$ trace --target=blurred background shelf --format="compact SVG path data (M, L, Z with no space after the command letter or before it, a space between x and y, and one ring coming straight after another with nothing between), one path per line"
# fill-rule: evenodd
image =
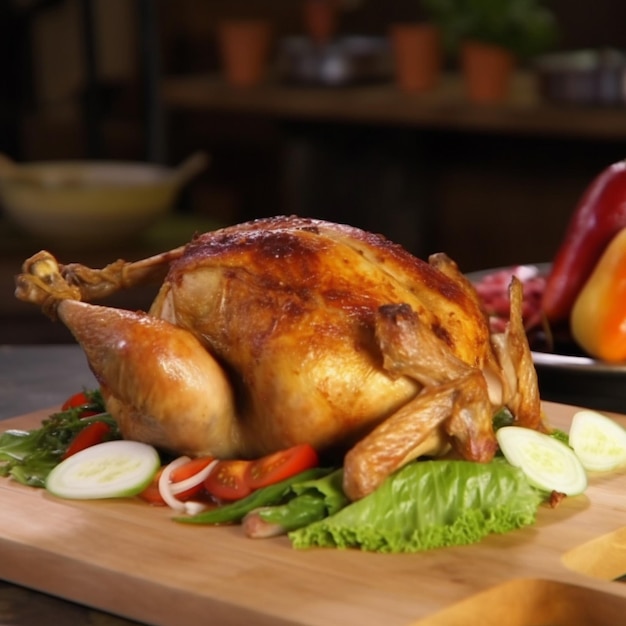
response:
M626 108L622 106L607 106L587 107L557 105L544 101L539 94L535 77L532 73L519 71L514 78L510 98L497 106L470 105L463 95L463 86L458 74L450 73L443 78L440 86L429 92L417 94L401 93L392 83L350 86L336 88L286 85L275 79L253 88L242 90L228 86L218 74L167 76L162 82L162 98L168 110L202 112L207 115L222 113L261 116L282 120L303 121L323 121L414 129L481 132L554 138L601 140L611 142L626 141Z
M275 158L258 160L261 168L273 161L277 192L269 195L282 204L284 211L344 221L387 235L422 257L444 249L467 271L510 264L550 260L562 236L566 222L584 188L605 165L623 157L626 134L626 109L619 107L583 107L556 105L540 99L534 75L520 71L515 77L510 99L496 106L469 105L463 97L459 75L447 74L438 89L419 95L401 93L390 83L335 88L287 85L274 78L248 90L232 88L217 74L166 76L162 83L162 99L174 126L215 135L215 126L220 126L223 137L231 128L231 147L238 128L263 127ZM281 204L264 203L262 194L254 206L241 205L242 217L250 217L250 212L273 214ZM246 142L242 139L241 152L246 153ZM255 172L251 162L247 172Z

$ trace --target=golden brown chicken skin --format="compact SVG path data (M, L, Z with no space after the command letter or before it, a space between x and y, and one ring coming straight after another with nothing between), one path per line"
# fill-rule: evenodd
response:
M352 227L296 217L277 217L245 223L195 237L187 246L134 263L115 262L99 271L74 264L54 268L54 257L44 252L28 260L18 281L17 297L35 302L62 319L82 345L108 399L109 407L127 435L186 453L252 457L307 441L321 451L353 449L346 458L346 490L353 499L369 493L390 473L414 456L456 449L467 458L484 462L492 458L496 445L491 423L493 412L514 399L522 421L540 422L540 410L533 368L516 334L514 362L507 379L501 365L506 339L495 352L486 319L473 288L446 255L435 255L429 264L382 237ZM98 310L96 315L85 301L165 275L164 282L148 314ZM509 379L518 364L526 389L519 390ZM159 354L143 349L151 332ZM202 402L197 397L203 376L208 382Z

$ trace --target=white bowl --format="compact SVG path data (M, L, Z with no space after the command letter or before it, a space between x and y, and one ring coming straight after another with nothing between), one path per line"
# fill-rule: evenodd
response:
M100 248L118 244L133 237L152 224L170 210L182 186L207 163L204 154L194 155L181 166L176 168L137 162L89 161L36 162L5 168L0 177L0 199L5 213L18 227L43 245L64 248Z

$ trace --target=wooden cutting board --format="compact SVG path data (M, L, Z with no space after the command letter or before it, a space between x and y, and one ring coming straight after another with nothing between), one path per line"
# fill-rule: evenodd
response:
M626 607L626 584L610 581L626 571L626 471L592 478L587 494L566 500L556 509L541 507L536 525L505 535L494 535L476 545L435 550L417 554L391 555L327 549L294 550L286 538L255 540L245 538L239 527L209 527L178 524L170 520L171 511L131 500L81 502L56 499L43 490L25 487L6 479L0 479L0 577L8 581L143 622L161 625L204 623L220 624L375 625L514 625L545 624L568 626L623 623ZM545 410L552 424L567 430L575 408L546 403ZM1 422L0 428L35 428L51 409ZM614 417L626 426L626 417Z

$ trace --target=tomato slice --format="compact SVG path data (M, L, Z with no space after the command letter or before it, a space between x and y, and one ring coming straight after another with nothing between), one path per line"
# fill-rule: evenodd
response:
M252 491L281 481L303 471L317 466L319 462L317 452L309 443L304 443L263 457L250 463L246 479Z
M173 470L170 477L172 483L177 483L192 477L207 467L214 459L208 456L193 459ZM162 505L166 504L161 495L158 485L163 468L160 469L151 483L139 496L151 504ZM196 485L182 492L178 493L175 497L181 501L185 501L193 498L199 495L204 489L204 484L202 480Z
M78 392L67 398L61 407L61 411L65 411L74 408L82 408L80 415L81 418L88 417L98 414L98 412L90 409L89 408L92 404L91 400L85 392Z
M251 462L244 460L225 460L218 462L211 473L204 482L204 486L208 493L218 499L223 500L231 501L240 499L250 494L252 490L247 481L248 470Z
M101 421L94 421L78 431L69 445L62 457L64 459L69 457L84 449L103 442L111 431L111 427L108 423Z
M184 501L199 495L203 489L216 499L223 501L234 501L244 498L254 490L270 485L318 465L319 459L315 450L310 444L300 444L291 448L268 455L254 461L242 460L222 460L217 462L210 474L203 482L177 495L177 499ZM173 470L171 476L172 484L188 479L204 469L213 461L213 457L200 457L189 461ZM159 472L151 484L140 494L141 498L153 504L165 504L159 492L158 483L161 472Z
M85 392L79 392L74 394L65 400L60 409L63 411L69 410L71 408L81 407L90 404L89 398L87 396Z
M192 477L205 469L208 465L214 461L213 457L208 456L192 459L183 465L178 467L172 471L171 480L174 484ZM176 494L176 498L183 501L187 500L199 494L205 488L202 481L196 485L180 493Z
M166 504L161 495L158 484L159 484L159 479L163 471L162 467L156 474L151 483L139 494L138 494L140 498L151 504L156 505L164 505Z

